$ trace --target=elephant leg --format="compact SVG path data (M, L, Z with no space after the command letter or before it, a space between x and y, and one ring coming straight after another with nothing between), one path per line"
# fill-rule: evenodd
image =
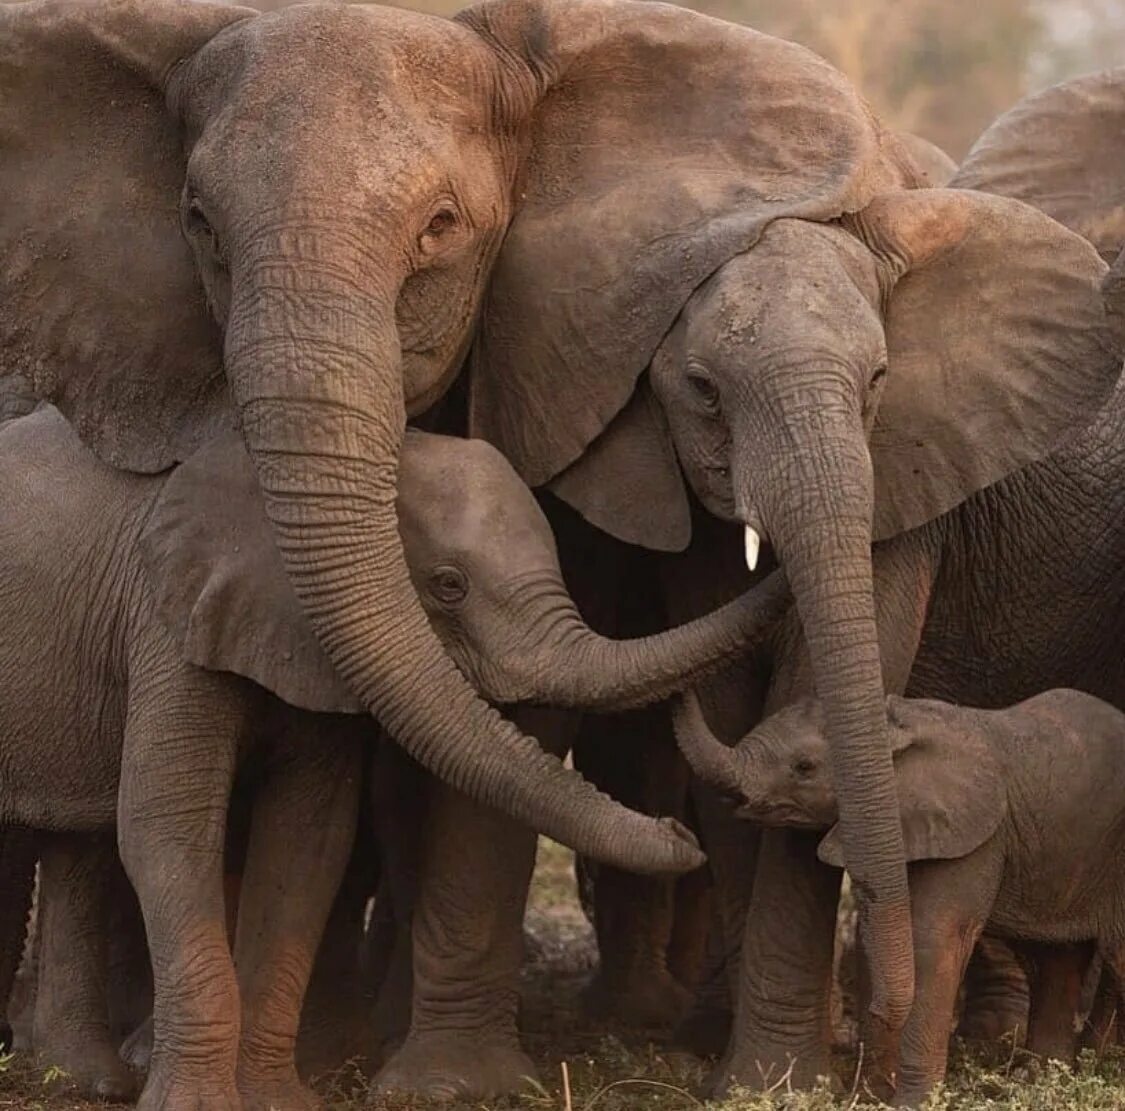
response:
M533 831L435 781L429 807L417 902L413 915L414 985L411 1026L406 1040L375 1079L376 1092L408 1094L436 1100L487 1099L521 1089L538 1071L521 1047L517 1025L519 971L523 954L523 918L537 842ZM575 728L575 714L520 706L512 718L555 751L566 751Z
M135 894L114 852L115 877L111 891L112 902L109 926L109 1011L111 1032L115 1040L121 1043L151 1017L153 1000L151 967L143 919ZM146 1058L143 1071L147 1070Z
M385 737L377 752L372 779L372 820L381 860L380 882L366 939L365 975L376 993L373 1021L375 1041L372 1054L383 1062L404 1043L411 1025L414 989L412 919L417 901L424 854L424 829L429 810L432 778L397 745Z
M999 938L983 936L977 944L966 973L963 1012L958 1028L958 1035L968 1040L994 1043L1005 1037L1013 1037L1017 1045L1022 1044L1027 1030L1029 1002L1028 982L1022 967L1008 943Z
M687 990L671 973L666 962L673 929L675 879L641 876L600 865L594 873L594 921L599 951L598 971L586 994L586 1005L593 1014L637 1027L668 1026L680 1019L691 1001ZM575 745L575 766L604 791L635 809L648 813L684 817L688 772L675 744L666 707L654 707L628 714L587 716Z
M894 1103L898 1107L916 1107L922 1105L930 1093L945 1077L956 999L973 945L983 923L969 921L948 911L915 930L915 1000L901 1037L901 1049ZM885 1053L879 1067L886 1070L891 1064Z
M1082 991L1086 972L1096 949L1093 941L1067 944L1043 944L1020 942L1017 950L1027 970L1030 1000L1026 1044L1026 1049L1044 1060L1054 1059L1069 1064L1074 1064L1078 1043L1077 1018L1080 1012Z
M829 1075L830 993L834 951L834 931L842 872L823 865L816 858L817 835L785 830L766 830L762 837L751 907L742 946L737 1008L730 1046L710 1083L716 1094L724 1094L731 1086L768 1087L787 1074L793 1087L810 1087L818 1076Z
M673 915L672 930L667 949L667 966L672 975L693 997L701 981L708 955L708 942L712 917L712 883L708 870L702 868L678 878L673 891Z
M178 664L179 650L152 621L143 642L135 647L118 806L118 837L122 860L140 901L150 946L154 983L154 1042L148 1078L138 1105L141 1111L239 1111L241 1105L235 1082L240 1027L238 990L228 941L223 889L223 855L228 807L246 708L247 686L220 675Z
M379 869L370 817L361 803L360 816L347 867L321 939L301 1014L297 1046L298 1074L310 1081L336 1071L347 1064L368 1073L374 1038L372 1026L374 995L364 967L365 923L368 903L378 884Z
M295 1052L302 1005L319 944L355 840L362 771L360 744L366 721L329 718L279 708L267 773L255 796L239 903L234 954L241 1000L241 1040L236 1081L245 1111L303 1111L321 1106L319 1099L298 1080Z
M50 834L41 838L39 907L40 955L34 1019L33 1041L38 1061L45 1067L59 1068L84 1096L92 1099L122 1101L134 1097L136 1085L133 1075L120 1059L110 1030L108 989L110 905L109 896L119 866L111 840L90 835Z
M1119 1036L1118 1011L1118 995L1115 977L1100 948L1088 970L1083 989L1081 1010L1086 1016L1080 1036L1080 1048L1092 1050L1100 1056L1108 1046L1117 1045Z

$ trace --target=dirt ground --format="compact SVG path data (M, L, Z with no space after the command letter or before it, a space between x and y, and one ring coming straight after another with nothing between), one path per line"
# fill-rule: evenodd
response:
M644 1032L615 1030L593 1025L582 1016L579 997L597 959L592 934L575 897L572 854L558 846L543 842L528 910L529 955L524 974L523 1018L528 1046L540 1069L541 1087L515 1099L457 1105L454 1111L654 1111L705 1108L726 1111L852 1111L872 1105L850 1086L856 1062L846 1054L839 1055L835 1085L810 1093L791 1093L782 1079L770 1095L739 1094L722 1103L706 1103L699 1094L708 1066L687 1055L674 1053L646 1038ZM971 1055L958 1046L948 1088L934 1097L926 1111L1125 1111L1125 1058L1114 1052L1097 1061L1085 1058L1076 1071L1029 1060L1025 1054L1002 1048L987 1056ZM65 1078L49 1076L19 1058L0 1059L0 1111L90 1111L101 1106L77 1101L66 1092ZM324 1092L328 1111L412 1111L417 1105L400 1101L369 1101L348 1075L340 1075Z

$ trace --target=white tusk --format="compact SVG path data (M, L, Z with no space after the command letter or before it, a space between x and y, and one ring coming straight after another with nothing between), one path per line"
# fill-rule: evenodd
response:
M759 555L760 543L760 537L757 531L748 525L745 529L745 558L748 569L752 572L756 570Z

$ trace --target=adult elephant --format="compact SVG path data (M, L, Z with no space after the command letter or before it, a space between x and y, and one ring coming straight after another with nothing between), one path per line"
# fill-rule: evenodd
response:
M535 481L544 481L579 457L626 402L638 375L693 289L780 218L825 222L865 209L879 192L916 183L909 160L839 72L799 47L684 11L625 0L496 0L447 21L380 6L300 6L266 14L178 0L42 1L0 10L0 184L8 201L0 218L2 372L33 366L36 392L55 401L100 456L125 470L156 471L189 454L237 413L292 586L330 658L353 690L412 754L456 785L574 844L586 795L470 690L428 626L404 564L393 504L404 420L442 394L459 365L476 320L484 321L498 437ZM893 1025L905 1014L911 994L905 877L875 659L866 649L835 660L833 643L873 640L870 605L849 616L851 594L827 572L843 564L836 544L809 559L818 542L793 520L802 548L785 547L828 696L830 731L841 768L844 839L872 941L875 1005ZM635 845L637 865L683 868L698 860L694 848L655 822ZM514 221L536 232L506 241L504 275L484 297L501 243ZM846 548L858 548L869 515L857 490ZM530 269L537 280L520 289L510 279ZM543 418L568 412L565 429Z
M1119 648L1125 631L1121 594L1125 565L1125 532L1120 525L1125 476L1125 387L1111 362L1101 368L1112 389L1084 429L1064 437L1051 452L982 489L939 518L874 546L873 565L881 657L887 689L981 706L1006 706L1050 687L1073 685L1125 706L1125 663ZM1089 243L1003 194L1034 200L1039 185L1045 209L1053 209L1078 231L1112 231L1120 192L1101 153L1106 137L1125 125L1125 72L1113 81L1106 75L1060 87L1016 107L982 137L951 184L969 209L1007 213L1002 281L1029 304L1026 316L1013 320L1012 339L1039 360L1058 339L1058 381L1066 389L1117 347L1124 308L1121 260L1108 273ZM752 1075L758 1064L775 1063L786 1046L806 1075L824 1059L822 1045L838 880L815 863L815 840L801 834L767 834L756 880L754 913L748 918L744 952L768 958L769 977L754 958L743 961L737 1026L722 1078ZM795 621L779 642L770 706L777 708L814 684ZM1004 333L985 331L1005 302L990 290L987 266L979 267L971 292L983 307L973 323L991 342L988 358L1002 362ZM958 291L952 286L930 305L936 326L956 334ZM1033 149L1036 135L1051 136L1064 122L1070 142L1066 177L1057 145L1045 137L1041 180ZM1074 265L1090 279L1079 286L1041 284L1045 272ZM1101 319L1093 347L1072 333L1075 309ZM970 420L997 432L995 409L978 401ZM965 182L994 195L974 197L957 189ZM889 401L895 361L891 359L884 405ZM873 455L878 445L880 408L871 442ZM1104 313L1091 306L1090 298L1104 299ZM695 422L701 440L708 420ZM1077 300L1065 290L1083 288ZM1044 249L1055 255L1045 268Z

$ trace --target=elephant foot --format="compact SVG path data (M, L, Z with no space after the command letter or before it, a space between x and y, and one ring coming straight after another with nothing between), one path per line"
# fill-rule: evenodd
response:
M539 1079L533 1061L517 1045L507 1041L490 1044L477 1040L471 1032L462 1034L441 1032L410 1036L378 1074L373 1085L374 1092L381 1095L411 1096L439 1102L490 1099L520 1092Z
M734 1088L741 1088L758 1091L776 1089L781 1091L812 1089L821 1077L834 1079L828 1045L818 1041L805 1045L759 1044L753 1047L738 1047L720 1062L706 1082L705 1089L708 1098L725 1099Z
M596 1018L613 1020L628 1026L643 1027L671 1027L681 1020L691 1005L692 996L665 968L637 970L624 977L598 975L584 993L583 1005L588 1014Z
M299 1075L306 1080L313 1081L337 1073L346 1066L353 1066L365 1075L371 1076L380 1061L380 1045L369 1005L361 1009L342 1008L337 1012L316 1014L306 1021L303 1017L301 1030L297 1040L296 1056Z
M37 1045L36 1057L40 1067L49 1070L57 1070L58 1078L69 1085L84 1098L94 1101L119 1102L131 1101L137 1094L137 1078L121 1060L112 1044L106 1040L89 1039L78 1045L66 1042L41 1039Z
M158 1069L150 1071L148 1079L137 1105L137 1111L243 1111L242 1100L233 1082L227 1084L171 1078Z
M240 1076L238 1083L243 1111L317 1111L324 1106L323 1101L314 1092L299 1081L294 1070L290 1075L270 1078L254 1079Z
M698 1057L715 1058L722 1056L729 1044L733 1022L732 1012L727 1008L697 1008L691 1011L673 1032L672 1041L676 1047L684 1049Z
M1014 1044L1021 1045L1026 1035L1027 1025L1027 1000L1016 997L973 1001L967 1004L956 1032L958 1036L967 1040L987 1044L995 1044L1005 1039L1014 1039Z
M152 1056L154 1040L154 1027L152 1015L134 1029L124 1040L119 1051L120 1058L132 1069L142 1075L147 1074Z

